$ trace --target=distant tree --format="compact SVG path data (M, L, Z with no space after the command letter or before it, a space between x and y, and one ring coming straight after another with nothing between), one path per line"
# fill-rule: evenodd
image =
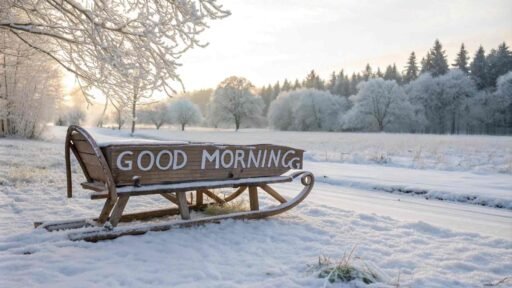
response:
M326 86L326 88L331 94L335 94L335 88L337 80L337 76L335 72L333 71L329 80Z
M359 92L350 98L353 103L352 109L342 118L342 124L344 129L368 130L375 130L380 131L389 130L407 131L411 128L402 129L414 121L415 116L414 112L415 108L408 100L404 90L393 80L384 80L380 78L376 78L359 84Z
M199 89L201 90L196 90L183 93L180 97L183 97L189 99L201 109L202 114L206 114L207 110L207 107L210 100L210 98L213 92L213 89Z
M187 99L180 99L171 103L169 110L171 116L172 122L176 123L181 125L181 131L185 130L186 125L195 124L199 123L202 119L202 115L198 106L189 100Z
M433 47L430 52L432 64L432 68L428 71L435 77L438 76L443 75L448 72L449 67L448 69L447 57L445 52L439 40L436 39Z
M290 91L292 89L291 84L287 79L285 79L281 88L281 91Z
M384 75L380 69L380 67L378 67L377 70L376 74L375 72L375 77L378 78L384 78Z
M413 104L421 105L424 109L426 118L428 121L427 132L434 133L457 133L466 131L466 116L469 108L467 107L468 99L476 95L476 88L474 82L463 72L457 69L455 69L442 76L438 77L433 77L428 73L423 74L416 80L411 83L405 88Z
M421 67L420 74L426 73L430 73L433 69L432 54L431 56L430 50L425 57L426 58L422 58L421 63Z
M387 67L383 77L380 78L384 78L386 80L394 80L398 83L400 83L402 82L402 78L400 74L397 69L395 64L391 65L393 66L390 65Z
M293 90L297 90L301 88L301 85L298 79L296 79L293 86Z
M416 56L414 50L409 56L407 64L405 68L405 72L403 78L404 83L408 83L414 80L418 77L418 74L419 70L416 61Z
M467 74L469 71L468 63L469 59L468 53L466 49L465 48L464 44L462 44L460 50L457 54L457 56L455 62L451 65L456 68L457 68Z
M142 123L153 124L158 131L164 124L168 124L172 122L171 113L169 107L166 103L159 103L157 104L149 105L143 108L139 113L139 118Z
M235 129L238 130L243 121L253 119L261 116L264 104L261 98L253 94L253 85L247 79L239 77L233 76L221 82L217 87L213 95L212 102L212 113L216 115L215 117L221 117L222 121L227 122L231 122L235 124Z
M281 91L281 87L279 81L277 81L274 85L272 91L272 98L271 96L270 102L274 100L279 95Z
M302 90L281 93L276 100L272 102L269 112L268 117L269 122L272 127L279 130L314 131L333 131L339 128L338 117L350 108L350 103L346 98L334 96L330 92L313 89L304 89Z
M503 133L512 133L512 70L504 75L500 76L497 81L497 87L493 100L494 106L492 110L490 115L493 119L493 123L495 127L500 128Z
M316 74L314 70L310 70L312 71L309 73L304 81L302 86L305 88L311 88L320 90L324 90L324 83L322 79Z
M478 89L482 89L486 87L488 82L487 77L488 66L487 61L485 56L485 52L484 47L480 46L477 51L470 66L470 70L472 79L474 80L476 84Z
M487 74L487 86L492 88L496 87L496 82L499 77L503 75L512 70L512 54L508 47L503 43L499 45L498 50L492 50L486 58L486 61L488 65Z
M272 87L270 84L266 87L263 87L260 91L260 96L263 101L264 105L263 110L263 114L266 114L270 105L274 98L274 92Z
M364 81L368 81L369 79L374 77L374 75L371 67L369 63L365 66L365 68L362 76Z

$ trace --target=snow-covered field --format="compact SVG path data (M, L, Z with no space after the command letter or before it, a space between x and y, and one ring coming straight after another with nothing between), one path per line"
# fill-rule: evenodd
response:
M0 283L0 287L266 287L322 287L325 282L312 267L322 254L337 260L354 249L354 258L378 267L390 277L386 287L479 287L506 279L497 287L511 287L512 268L512 137L407 135L379 134L276 132L266 130L222 131L141 130L136 137L169 140L184 140L235 143L275 143L306 149L308 153L304 167L317 175L317 183L309 198L291 211L266 220L250 221L227 221L201 227L125 237L95 244L69 241L62 232L50 233L32 229L32 221L90 217L98 215L102 202L88 200L88 192L78 188L81 181L79 166L74 167L75 198L65 199L65 182L63 140L64 128L53 128L46 142L0 139ZM130 210L166 205L157 197L138 197L128 204ZM126 137L128 133L94 128L93 135L102 142ZM293 196L299 186L275 185L288 196ZM352 282L350 287L364 284Z

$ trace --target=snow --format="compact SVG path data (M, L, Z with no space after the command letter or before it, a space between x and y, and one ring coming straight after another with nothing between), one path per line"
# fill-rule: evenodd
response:
M137 137L147 136L151 139L219 142L239 144L266 142L306 149L310 153L304 167L316 174L317 182L309 197L295 208L283 214L263 220L247 221L225 221L200 227L148 233L142 236L129 236L98 243L68 241L66 232L48 232L31 228L34 221L73 219L97 216L103 201L90 201L88 192L78 187L83 178L79 166L73 161L75 198L65 199L65 181L63 129L55 127L50 142L0 139L0 276L0 287L318 287L325 284L310 267L317 263L319 255L326 255L336 261L354 249L354 257L378 268L392 280L386 285L395 285L399 276L401 287L481 287L485 284L495 283L509 276L512 270L512 211L464 203L423 199L424 195L414 196L383 191L391 187L403 187L456 197L469 194L507 203L511 199L507 190L512 180L511 170L500 173L510 158L511 137L405 135L333 133L282 133L257 130L235 132L221 131L188 131L184 133L165 130L158 132L147 130L136 133ZM466 164L462 166L452 165L451 161L439 160L439 166L419 167L412 165L410 152L398 149L423 144L423 151L445 157L452 157ZM335 148L362 153L386 152L390 159L386 164L367 160L355 165L352 157L323 159L336 154ZM156 195L131 198L127 208L131 211L162 208L168 204ZM122 139L129 133L103 129L93 129L91 134L101 142ZM293 197L300 191L301 185L294 183L272 185L287 197ZM263 196L259 202L264 208L277 203ZM378 151L377 138L383 143ZM426 163L432 159L424 155Z

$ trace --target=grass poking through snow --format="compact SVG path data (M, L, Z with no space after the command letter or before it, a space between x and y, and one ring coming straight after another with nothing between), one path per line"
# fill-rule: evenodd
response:
M348 254L344 254L342 258L338 261L332 261L328 256L320 256L316 265L311 265L309 270L318 273L318 278L325 278L324 287L326 287L328 283L343 282L360 281L366 284L379 283L387 284L390 283L390 277L382 271L374 264L370 262L364 261L361 258L354 256L355 246Z

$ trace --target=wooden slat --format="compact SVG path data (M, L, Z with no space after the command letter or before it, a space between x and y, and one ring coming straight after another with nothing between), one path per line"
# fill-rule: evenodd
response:
M161 193L160 195L162 196L171 202L177 205L178 205L178 199L173 195L169 193Z
M85 141L73 141L73 144L77 151L81 153L92 154L90 155L95 155L95 152L89 142Z
M87 189L92 190L98 192L102 192L107 191L105 184L105 183L95 181L93 182L84 182L80 184L84 189Z
M241 186L234 192L226 197L225 200L227 202L229 202L236 198L244 192L247 188L247 186Z
M281 203L285 203L288 201L276 191L268 185L267 184L263 184L259 186L263 189L263 190L269 194Z
M224 200L219 197L214 193L211 191L207 189L200 189L201 192L205 194L210 198L216 202L216 203L220 204L224 204L225 202Z
M96 180L104 182L106 181L106 175L105 175L102 167L98 158L94 155L78 152L79 156L82 160L84 165L85 166L90 177L94 180Z
M249 186L249 192L250 208L252 211L256 211L259 210L259 203L257 187L255 186Z
M186 197L186 193L182 192L181 192L176 193L176 194L178 201L178 207L180 211L181 217L184 220L189 220L190 218L190 214L188 205Z
M202 194L201 190L197 190L196 193L196 205L200 206L203 205L203 192Z
M113 227L117 226L128 201L129 197L128 195L123 195L118 198L118 199L115 206L109 221L110 223Z
M99 224L103 224L108 220L110 213L112 210L116 202L116 201L108 197L103 207L99 217L98 217L97 221Z

